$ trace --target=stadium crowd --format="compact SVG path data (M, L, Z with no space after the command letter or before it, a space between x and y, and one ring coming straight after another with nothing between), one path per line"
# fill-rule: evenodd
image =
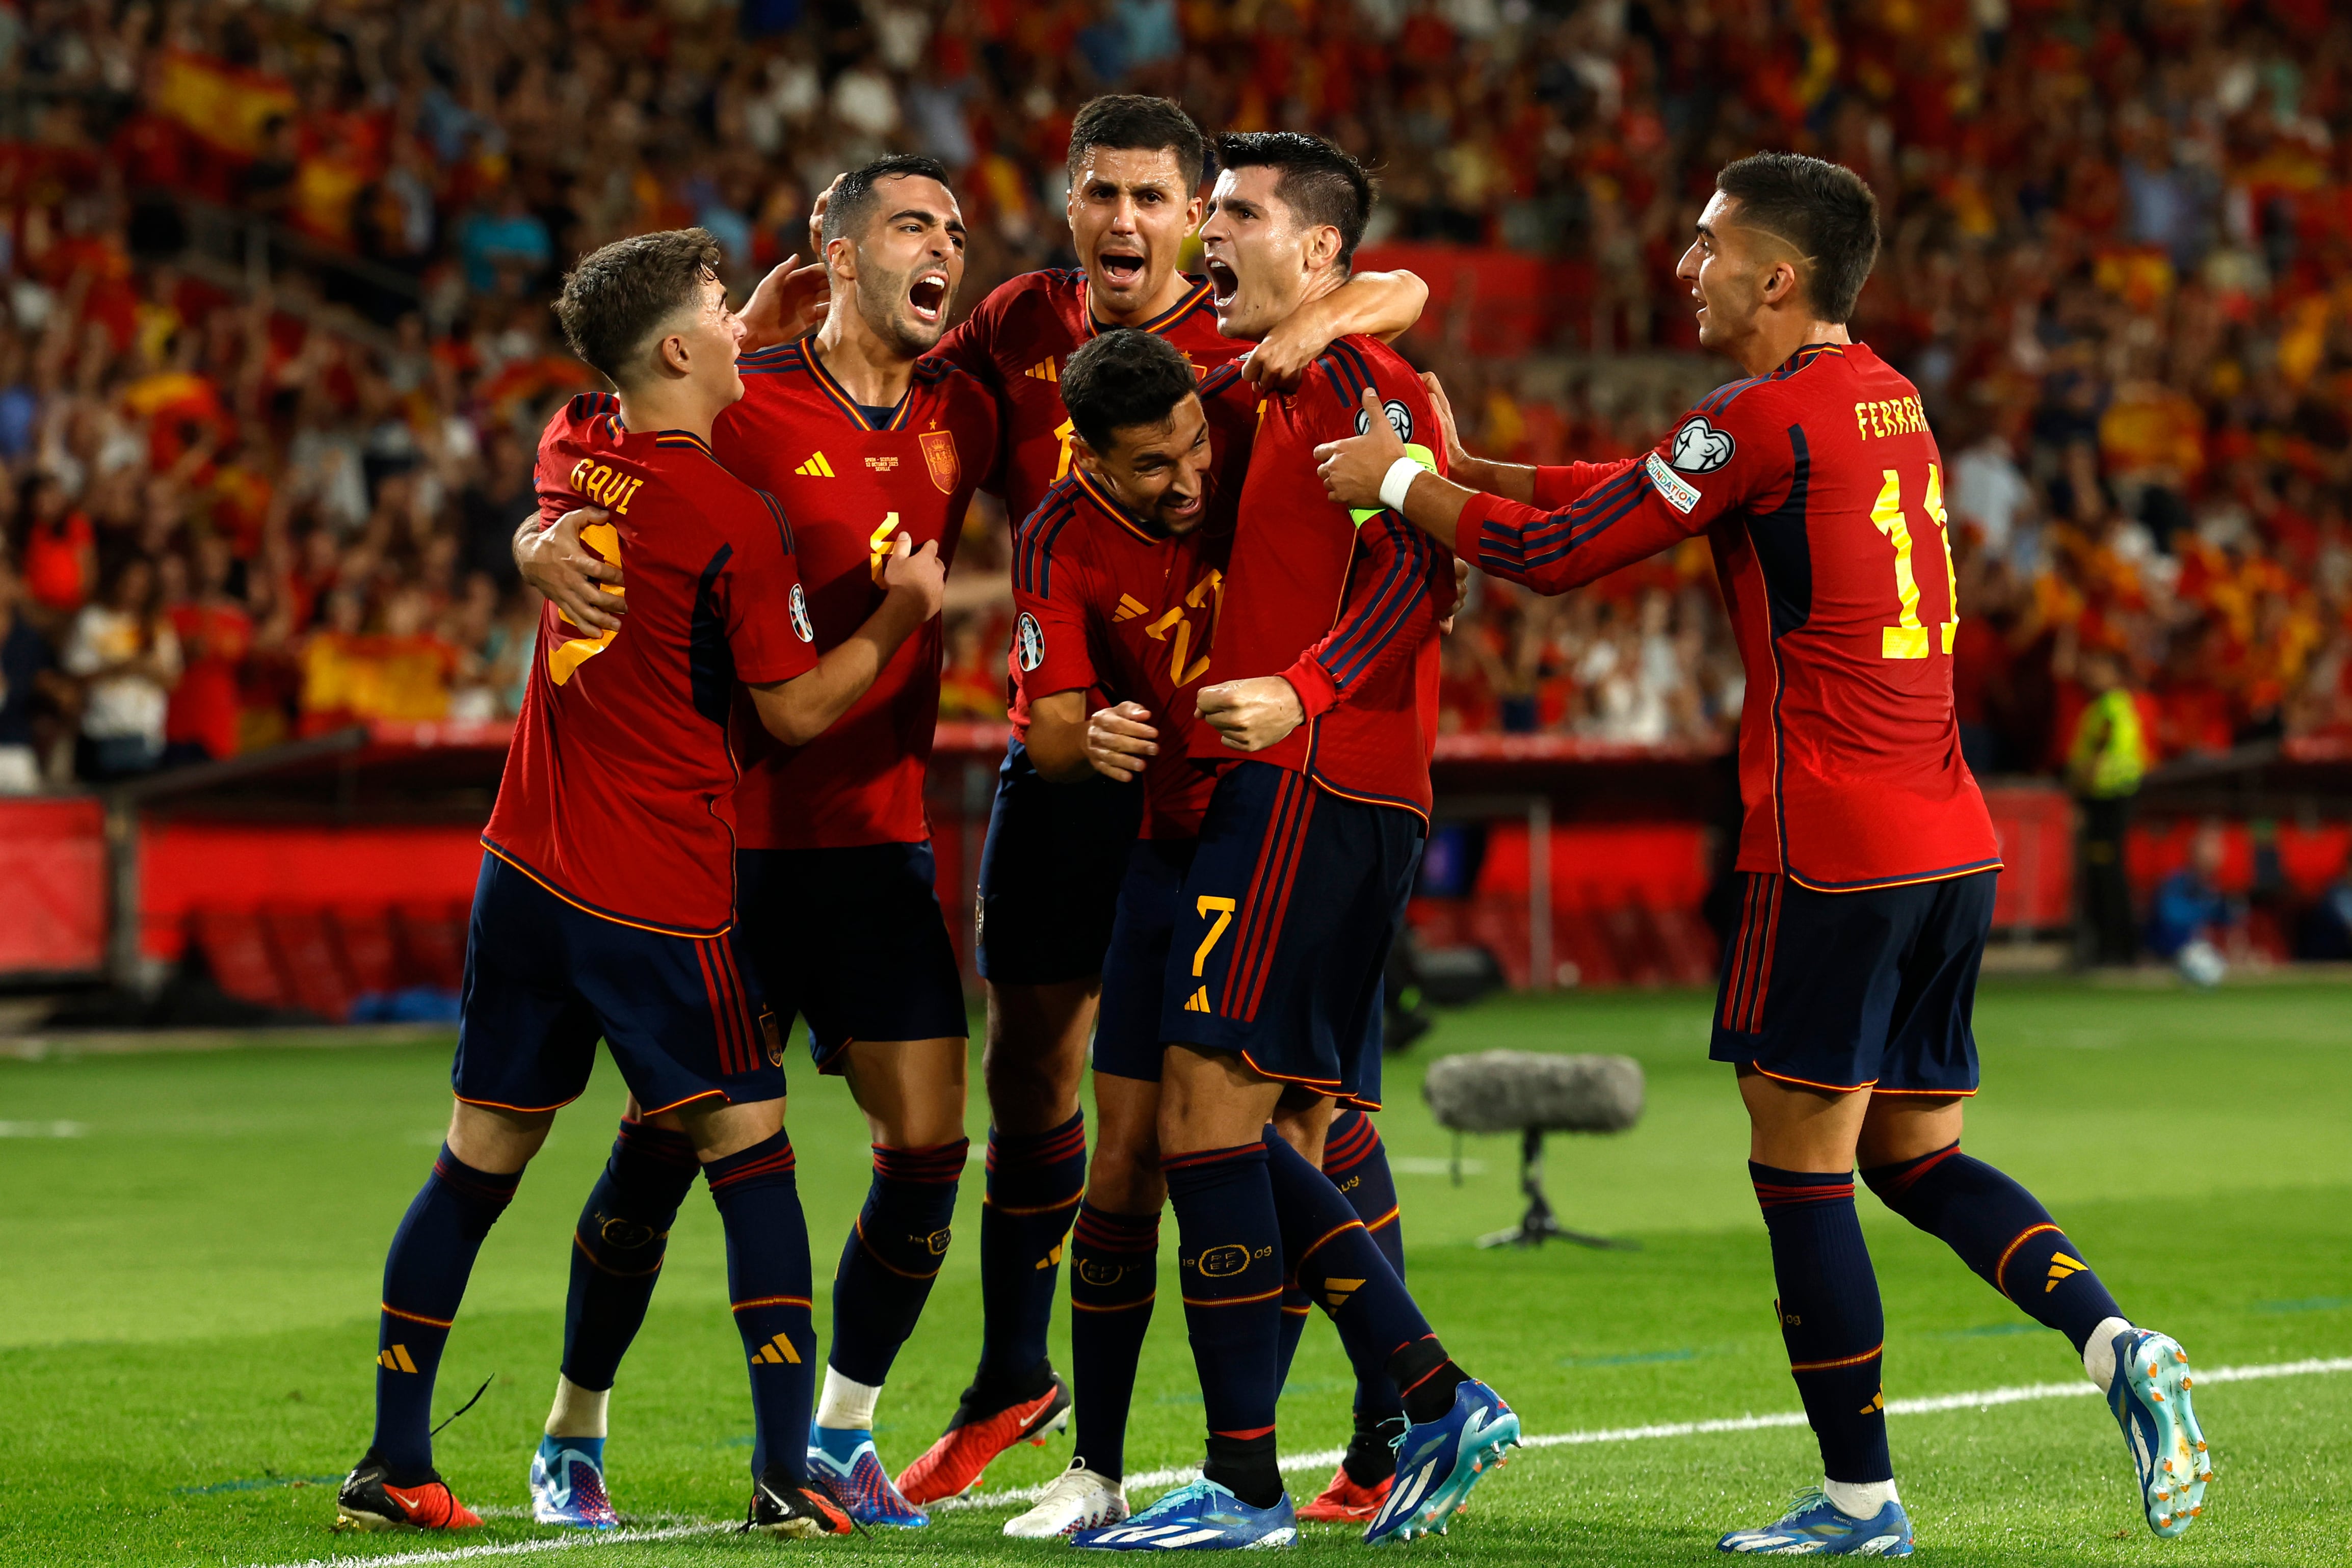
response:
M2080 0L1921 0L1885 6L1478 0L1070 0L1039 5L757 0L584 6L26 0L0 6L7 140L0 144L0 483L1 789L121 777L371 719L499 718L518 703L537 613L507 559L547 407L593 379L557 342L545 304L566 260L625 232L699 223L723 240L742 285L804 245L810 197L838 170L889 147L935 153L957 172L972 244L961 308L1007 275L1065 257L1062 150L1076 105L1109 84L1171 92L1208 126L1313 128L1378 161L1386 197L1370 239L1533 251L1554 262L1542 354L1652 356L1694 347L1672 266L1717 165L1760 144L1811 150L1861 170L1881 195L1889 243L1854 328L1920 385L1946 455L1945 497L1965 543L1958 702L1979 772L2058 771L2096 665L2121 672L2158 758L2352 722L2352 23L2318 0L2116 5ZM1738 711L1739 665L1698 547L1559 602L1485 582L1445 654L1446 727L1711 745ZM1469 350L1457 316L1435 309L1402 347L1444 377L1474 451L1546 463L1642 451L1673 409L1610 396L1607 361L1544 398L1518 362ZM1007 519L983 498L968 522L950 620L947 716L1001 716ZM243 268L188 244L221 208L273 225Z

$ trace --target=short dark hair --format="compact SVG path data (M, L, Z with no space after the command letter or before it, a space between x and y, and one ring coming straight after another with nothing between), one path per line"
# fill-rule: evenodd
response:
M822 239L828 246L835 239L862 232L877 199L877 186L884 180L910 177L929 179L948 186L949 172L937 158L916 154L888 154L846 172L835 185L829 199L822 225Z
M1185 355L1163 338L1149 332L1122 329L1101 333L1083 345L1067 359L1060 374L1059 391L1076 434L1098 454L1109 452L1119 430L1136 425L1163 425L1184 398L1198 390L1193 369Z
M1370 176L1355 158L1328 140L1296 131L1222 132L1215 140L1215 152L1222 169L1267 165L1279 171L1276 195L1310 226L1333 225L1340 232L1339 268L1345 272L1361 238L1376 198Z
M1782 152L1761 152L1727 164L1717 175L1717 190L1738 204L1737 222L1772 235L1795 249L1805 263L1804 285L1820 320L1842 324L1850 319L1881 246L1877 201L1869 184L1851 168L1805 155Z
M1182 107L1166 98L1137 94L1107 94L1094 98L1080 108L1073 122L1068 147L1068 172L1074 182L1087 153L1096 149L1173 152L1188 194L1198 189L1205 169L1208 144L1204 134Z
M635 380L641 367L635 363L649 338L677 311L699 305L704 282L718 275L724 252L709 231L697 227L638 235L608 244L583 258L564 278L554 308L564 335L576 354L617 386Z

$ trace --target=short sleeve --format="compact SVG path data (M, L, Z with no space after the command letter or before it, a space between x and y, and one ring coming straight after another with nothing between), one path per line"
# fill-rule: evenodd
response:
M1074 551L1057 555L1046 542L1024 554L1014 584L1015 621L1013 655L1021 674L1023 691L1032 699L1063 691L1095 687L1099 685L1089 641L1087 608L1095 577L1083 557Z
M727 636L738 679L748 685L763 685L793 679L814 668L818 661L805 591L799 579L789 529L779 504L762 492L755 492L742 527L736 530L737 553L730 570Z

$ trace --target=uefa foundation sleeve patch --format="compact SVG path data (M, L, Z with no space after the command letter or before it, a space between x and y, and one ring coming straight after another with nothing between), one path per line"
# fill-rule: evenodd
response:
M1690 514L1701 499L1701 492L1675 473L1661 455L1654 449L1646 459L1645 469L1657 491L1668 504L1685 515Z

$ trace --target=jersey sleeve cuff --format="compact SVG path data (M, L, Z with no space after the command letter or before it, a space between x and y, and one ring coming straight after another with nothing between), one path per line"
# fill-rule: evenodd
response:
M736 678L744 685L767 685L789 681L817 668L817 661L813 658L803 662L781 663L771 665L750 667L737 666Z
M1309 719L1318 716L1335 705L1338 697L1337 687L1328 673L1312 656L1302 656L1291 666L1280 673L1280 676L1290 684L1298 696L1305 716Z
M1454 554L1476 566L1481 564L1480 539L1483 528L1498 498L1483 492L1473 493L1458 517L1452 544Z

